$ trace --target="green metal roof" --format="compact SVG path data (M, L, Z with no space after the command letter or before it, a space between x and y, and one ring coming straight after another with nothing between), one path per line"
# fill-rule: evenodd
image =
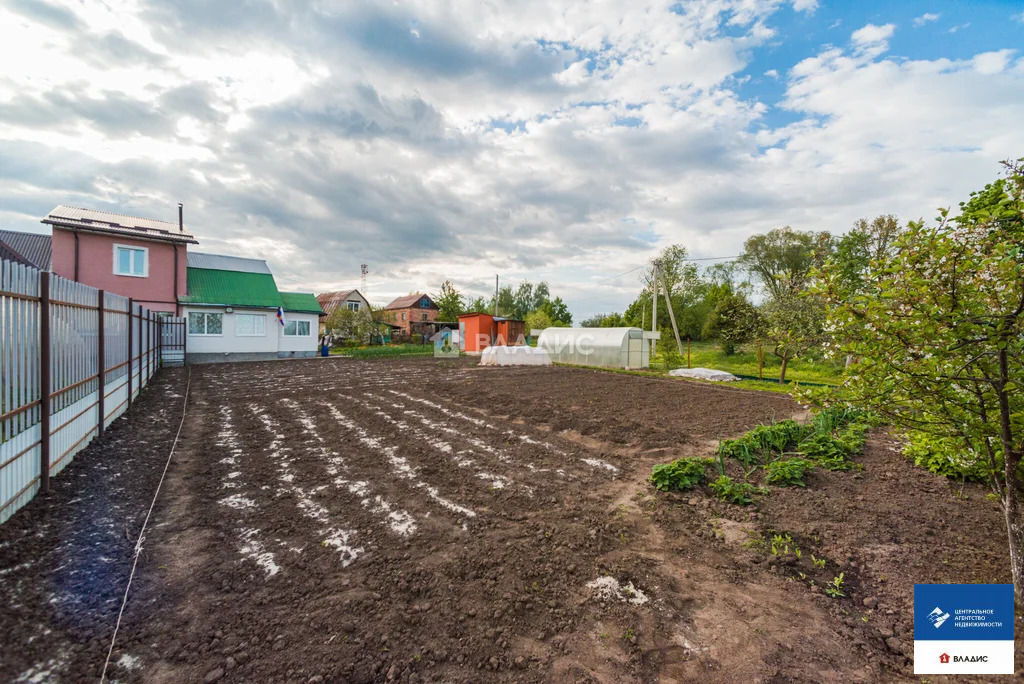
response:
M311 293L280 292L280 296L283 301L283 307L285 311L303 313L314 313L319 314L323 313L321 306L315 296Z
M187 268L187 295L178 298L180 302L186 304L204 304L222 306L261 308L277 308L283 304L282 297L277 288L273 276L269 274L196 268Z

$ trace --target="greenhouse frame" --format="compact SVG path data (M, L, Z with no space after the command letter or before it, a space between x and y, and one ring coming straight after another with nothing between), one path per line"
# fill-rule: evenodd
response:
M644 331L633 327L605 328L563 328L551 327L540 331L537 347L545 349L553 362L578 365L632 369L649 368L651 341L660 339L660 333Z

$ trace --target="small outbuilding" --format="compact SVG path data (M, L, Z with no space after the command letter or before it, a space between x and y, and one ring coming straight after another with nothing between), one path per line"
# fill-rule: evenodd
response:
M638 328L627 327L615 328L561 328L554 327L541 330L537 346L546 350L553 362L579 365L633 369L649 368L650 360L650 340L660 339L660 333L644 331Z
M500 346L517 346L525 344L525 323L521 320L504 317L497 317L484 313L461 314L458 319L460 350L473 354L482 352L486 348L493 345Z

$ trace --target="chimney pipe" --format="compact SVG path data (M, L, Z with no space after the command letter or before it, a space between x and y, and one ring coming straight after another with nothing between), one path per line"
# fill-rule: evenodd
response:
M184 232L183 223L183 204L178 202L179 226L179 230L182 234Z

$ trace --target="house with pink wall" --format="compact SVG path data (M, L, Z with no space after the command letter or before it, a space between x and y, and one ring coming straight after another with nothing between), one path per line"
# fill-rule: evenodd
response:
M59 205L41 222L52 226L52 271L61 276L110 292L129 297L150 310L178 315L180 311L179 298L187 295L187 246L199 243L183 224L180 204L178 224L156 220Z

